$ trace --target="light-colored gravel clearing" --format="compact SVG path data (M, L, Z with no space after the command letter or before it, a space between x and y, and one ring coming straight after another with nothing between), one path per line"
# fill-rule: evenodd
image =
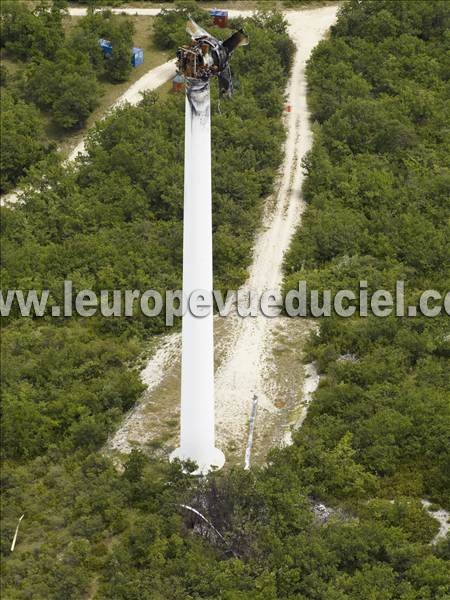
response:
M233 314L220 322L220 334L216 336L216 415L218 446L226 452L245 447L254 394L258 395L258 414L255 435L256 446L283 442L283 431L273 423L279 422L281 411L279 398L285 394L290 397L290 405L298 403L297 392L284 389L276 380L277 368L273 350L277 335L292 328L289 318L283 317L270 318L260 315L243 319ZM313 48L323 37L336 18L337 5L288 13L289 32L298 47L287 92L287 102L292 108L286 115L287 138L285 148L285 156L276 197L268 200L261 232L256 241L250 275L242 290L280 290L282 279L282 261L293 234L300 221L304 205L301 195L302 177L301 160L311 147L312 137L306 98L305 64ZM108 448L128 452L136 441L141 447L151 440L155 416L150 407L170 398L170 405L175 401L167 391L167 386L171 387L171 394L177 394L176 381L173 381L173 372L179 369L180 337L170 335L149 361L142 375L145 382L150 373L149 388L142 400L126 418L123 424L108 443ZM291 413L286 428L299 427L304 418L310 397L318 383L318 377L313 366L309 365L301 376L303 388L298 390L298 396L303 396L300 413L293 422ZM311 330L311 325L300 325L296 329L305 335ZM172 416L178 419L178 411L172 407ZM290 441L289 436L285 430L284 442Z
M141 99L141 94L146 91L150 91L159 87L175 75L175 58L152 69L151 69L133 84L119 97L102 118L106 117L115 108L126 103L133 105L138 104ZM19 189L4 195L0 199L0 206L9 205L13 204L20 200L21 195ZM85 154L85 139L82 139L70 153L67 160L69 162L75 160L79 154Z
M148 424L147 411L149 404L157 401L151 394L156 390L163 380L169 367L173 365L179 358L181 347L181 335L177 332L165 337L141 373L141 379L147 387L144 398L128 413L120 427L108 441L106 445L106 450L124 453L129 453L135 444L140 445L149 439L150 432Z
M430 510L432 505L430 501L423 499L422 504L429 514L432 517L438 521L439 525L439 530L432 542L432 544L436 544L438 542L442 539L446 538L450 530L450 513L444 509Z
M336 18L337 6L330 6L317 9L288 13L289 32L297 47L297 51L287 92L287 102L291 109L286 115L287 136L281 182L277 194L274 210L269 204L264 220L264 227L255 244L253 261L250 271L250 276L244 288L262 292L269 289L279 291L282 281L282 264L284 254L299 223L304 207L301 192L303 178L301 161L312 145L312 136L306 97L307 88L305 74L305 66L313 48L324 36ZM279 319L260 316L242 319L237 317L230 319L230 325L234 330L234 342L229 350L228 356L216 373L216 404L218 444L224 448L230 440L241 437L246 430L251 410L253 395L258 396L258 410L275 411L274 399L270 391L270 383L264 376L272 355L271 332Z

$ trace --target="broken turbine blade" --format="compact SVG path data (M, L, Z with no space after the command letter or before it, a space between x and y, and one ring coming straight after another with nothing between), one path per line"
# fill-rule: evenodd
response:
M196 40L205 37L211 37L209 33L199 26L196 22L191 19L190 18L187 22L186 29L187 33L190 35L193 40Z
M229 60L234 50L239 46L248 44L248 38L242 30L236 32L223 42L210 35L196 23L191 18L187 23L186 31L192 36L192 42L188 45L181 46L177 51L177 72L185 77L188 86L198 86L198 82L207 82L213 77L218 77L220 95L231 96L233 89L231 74L229 66Z
M238 46L248 45L249 39L242 30L238 30L223 42L223 46L227 51L230 55Z
M220 73L218 77L219 89L219 94L220 96L224 95L229 98L232 96L233 90L233 86L230 67L228 64L227 67Z

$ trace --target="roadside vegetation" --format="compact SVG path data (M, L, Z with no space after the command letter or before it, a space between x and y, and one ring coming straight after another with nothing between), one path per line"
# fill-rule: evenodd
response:
M446 504L445 387L448 382L440 320L399 325L389 321L330 321L310 350L326 377L291 448L272 451L266 468L229 468L202 481L183 474L178 465L133 451L120 473L99 451L113 425L140 394L140 381L131 366L148 337L162 331L162 324L150 319L19 319L15 313L4 323L2 368L4 408L2 534L3 596L11 599L236 600L445 600L450 592L448 577L449 541L431 546L438 524L421 508L421 494ZM382 282L385 268L405 270L417 285L427 280L443 286L445 270L428 268L430 244L421 249L419 263L412 264L404 256L385 255L359 250L363 258L343 260L349 249L329 251L314 220L332 201L336 207L336 233L343 229L340 212L352 210L353 235L361 245L358 223L374 210L373 221L382 217L386 249L401 236L388 231L401 223L410 203L437 227L443 216L442 91L444 44L440 2L365 2L346 4L330 39L316 49L308 70L312 111L318 122L314 147L308 161L306 233L299 232L285 265L293 280L308 270L329 285L329 270L338 262L358 279L367 259ZM160 99L150 93L140 106L120 109L96 128L77 170L64 170L51 160L32 171L24 205L2 210L4 288L51 288L60 304L61 279L73 279L75 289L176 288L180 284L183 134L183 96ZM292 55L281 16L269 13L244 22L252 43L233 56L233 73L238 82L236 95L213 114L214 221L216 285L233 288L243 282L263 198L271 191L281 156L283 91ZM414 102L395 101L409 81L416 99L423 93L431 100L417 116ZM221 537L180 504L194 506L213 522ZM386 118L409 135L382 137ZM14 554L8 550L20 514L25 513ZM338 354L353 351L359 357L356 363L337 362ZM422 82L407 65L415 59L422 65ZM308 234L313 254L299 241ZM367 165L363 178L358 179L358 164ZM382 102L393 101L387 114Z
M308 175L304 190L309 205L285 263L286 290L297 287L299 280L306 280L310 289L353 289L358 297L360 280L368 281L369 293L381 288L395 292L395 280L404 280L406 303L416 305L420 291L433 288L445 296L450 284L448 253L450 238L449 220L448 121L448 83L445 65L446 30L450 13L447 2L370 2L346 4L330 39L322 42L315 50L308 67L311 109L316 122L314 147L304 163ZM350 435L356 459L375 476L385 493L429 497L448 505L450 494L450 431L448 317L323 318L319 334L310 345L310 354L326 377L312 406L300 438L331 448L344 435Z
M136 314L134 318L55 319L50 317L23 319L14 312L3 322L2 345L4 520L2 550L7 557L17 509L28 513L21 532L23 544L5 561L5 596L24 598L34 588L34 598L80 598L99 566L86 564L98 554L93 536L107 548L109 537L129 529L126 523L103 521L90 500L92 495L75 475L73 465L107 464L107 488L119 481L110 462L96 455L124 412L133 405L143 388L134 365L150 337L165 330L163 322ZM62 281L72 279L75 293L83 289L179 289L181 282L184 94L161 99L155 94L147 94L139 106L118 108L90 133L86 155L73 166L64 167L51 155L31 170L24 188L24 202L2 210L2 288L52 289L52 303L62 303ZM216 85L213 104L214 234L216 285L231 288L242 284L251 257L252 239L259 223L263 199L271 193L281 159L284 134L281 119L292 48L280 15L268 15L249 20L245 25L253 43L232 57L237 94L229 101L223 100L218 112ZM50 461L55 467L55 485L72 486L87 497L82 519L97 521L96 532L89 526L73 536L75 497L38 483L36 466ZM78 567L70 561L70 577L57 557L74 550ZM53 515L67 511L73 516L54 530ZM132 519L123 495L118 506ZM101 497L108 492L99 481L95 484ZM16 556L21 564L18 584Z
M147 70L166 60L166 54L153 47L151 28L154 20L150 17L139 18L113 14L109 11L91 12L85 17L69 17L66 12L67 2L43 2L32 4L6 0L1 7L1 34L2 136L4 143L2 158L1 193L8 191L24 176L28 169L45 155L61 150L62 156L74 141L105 112L118 96ZM131 50L133 46L144 47L144 63L135 69L131 64ZM110 40L113 46L113 53L106 57L99 46L99 38Z

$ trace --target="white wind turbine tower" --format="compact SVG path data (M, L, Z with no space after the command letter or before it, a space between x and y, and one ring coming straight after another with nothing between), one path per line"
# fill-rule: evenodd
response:
M194 303L199 307L195 315L187 308L182 319L182 353L180 445L171 455L171 459L190 460L198 464L197 474L204 474L214 468L221 468L225 461L224 454L215 445L214 384L214 352L212 296L213 285L212 236L210 99L210 77L219 76L219 93L231 96L232 88L229 59L235 47L249 42L243 32L239 30L222 43L190 20L186 28L192 39L191 45L180 48L177 53L178 72L184 76L186 83L185 122L184 225L183 258L183 296L188 299L195 292L194 296L204 300Z

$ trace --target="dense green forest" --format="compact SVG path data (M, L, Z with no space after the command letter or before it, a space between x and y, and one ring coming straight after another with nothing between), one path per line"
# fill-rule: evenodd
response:
M416 304L420 290L435 289L445 295L450 283L448 252L450 237L449 175L448 166L449 137L446 123L449 106L445 52L448 47L449 3L365 2L346 6L330 40L320 43L308 66L311 111L317 122L314 147L304 163L308 176L304 190L309 206L286 261L286 290L303 278L312 289L358 289L359 280L367 280L370 290L380 289L395 290L395 280L404 280L408 302ZM429 495L448 505L450 494L450 432L448 315L437 318L373 318L325 319L309 350L327 376L316 397L304 432L311 430L326 447L334 445L349 431L358 461L379 477L383 489L416 496ZM342 355L352 356L352 361L340 361Z
M87 155L72 166L64 166L52 155L31 169L24 190L24 203L2 210L2 288L52 289L52 302L61 302L63 279L73 280L74 289L179 289L181 280L184 99L182 95L161 99L149 93L139 106L122 108L100 123L90 136ZM59 511L72 511L77 500L55 492L50 502L34 469L50 460L59 473L54 484L83 488L72 466L98 461L114 473L111 464L90 453L99 449L126 409L133 404L143 389L135 365L149 338L163 330L163 322L136 314L134 318L104 319L20 319L15 311L3 321L2 346L4 521L2 551L7 555L18 509L28 514L23 530L23 544L5 566L5 594L14 597L27 597L26 587L34 588L34 598L78 597L94 570L73 569L74 588L64 592L72 576L57 584L45 574L55 567L54 577L61 578L56 557L71 543L73 532L65 525L55 528L49 521ZM235 97L216 108L217 92L214 85L213 137L214 199L214 234L216 281L218 286L235 287L244 280L263 199L270 193L281 160L283 92L289 72L292 47L279 14L250 19L245 25L253 44L234 56L233 69L237 89ZM108 524L101 522L98 540L106 541L112 534ZM24 569L17 588L16 556ZM87 518L100 521L89 501ZM75 539L93 540L87 531ZM185 12L180 10L178 26L186 20ZM118 480L116 474L107 484L115 486ZM115 522L121 532L129 526ZM92 547L87 556L97 554ZM44 537L50 545L41 546ZM36 559L40 566L35 574Z
M2 62L1 121L2 138L1 173L1 193L8 191L20 180L31 166L56 149L45 134L48 119L55 129L63 131L76 129L83 126L87 118L98 105L101 92L100 82L116 83L127 80L132 69L131 60L131 50L133 43L133 23L128 19L115 15L111 11L91 12L66 32L64 25L67 5L66 0L57 0L52 3L42 1L34 7L23 2L5 0L1 5L1 29L0 44L3 58L9 59ZM99 38L106 38L112 42L114 50L108 58L104 56L98 42Z
M448 541L430 545L438 525L421 507L422 496L448 506L448 339L441 319L327 319L309 349L325 376L292 447L272 452L264 469L231 468L200 481L182 473L177 465L133 451L121 473L98 452L108 433L142 390L134 365L147 340L164 329L155 319L19 319L14 313L3 323L2 360L3 392L2 543L4 597L10 599L219 600L446 600L450 595ZM445 127L446 2L365 2L346 3L330 38L318 45L308 66L311 109L316 122L314 148L305 162L308 210L286 261L286 289L302 278L324 287L350 287L364 277L375 288L404 277L411 290L445 288L449 281L445 263L446 210L444 137ZM63 169L52 156L31 171L24 204L2 212L2 288L51 288L59 304L62 279L73 279L75 289L176 288L180 282L183 130L183 99L175 96L162 101L150 93L139 106L120 109L91 133L87 155L73 168ZM281 157L283 89L293 53L280 16L273 14L244 22L252 43L232 56L237 95L213 114L215 286L234 287L243 281L262 200L271 190ZM195 505L215 524L222 538L179 505ZM15 553L8 551L18 518L25 513ZM319 502L327 504L331 514L325 522L312 509ZM355 361L337 360L350 353Z

